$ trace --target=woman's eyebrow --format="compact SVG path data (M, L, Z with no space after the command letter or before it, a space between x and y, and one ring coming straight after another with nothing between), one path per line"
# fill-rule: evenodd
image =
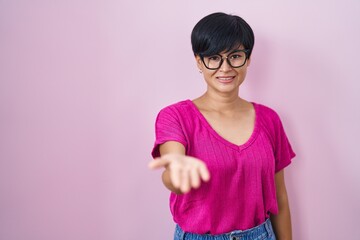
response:
M233 53L245 51L245 49L238 49L234 50L230 52L229 53L228 55Z

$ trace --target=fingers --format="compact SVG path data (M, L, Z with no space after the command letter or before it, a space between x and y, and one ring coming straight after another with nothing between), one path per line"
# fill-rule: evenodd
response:
M205 164L201 163L198 169L199 171L200 176L202 180L206 182L210 180L210 174Z
M170 178L172 183L175 188L179 189L181 186L181 178L179 165L178 167L177 164L173 164L169 166L170 174Z
M196 168L192 168L190 171L191 186L196 189L197 188L200 186L200 176L198 170Z
M190 191L192 188L195 189L199 188L201 184L201 180L208 181L209 181L210 177L209 171L204 163L200 161L195 159L195 161L190 161L190 164L187 165L182 167L177 173L179 178L178 178L180 182L180 190L182 193L186 193Z
M189 192L191 188L190 183L190 169L191 168L187 167L181 171L181 177L180 190L184 193L185 193Z

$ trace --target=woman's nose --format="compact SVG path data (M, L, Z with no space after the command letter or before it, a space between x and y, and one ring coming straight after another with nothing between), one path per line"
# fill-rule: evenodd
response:
M229 64L227 60L227 58L223 58L223 62L221 66L220 67L220 71L225 72L232 70L232 68Z

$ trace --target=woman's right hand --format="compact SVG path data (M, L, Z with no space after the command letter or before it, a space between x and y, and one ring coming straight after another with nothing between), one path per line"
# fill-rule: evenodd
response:
M163 177L168 178L171 185L175 188L177 193L185 193L189 192L193 188L197 189L200 185L202 180L206 182L210 180L210 174L206 165L204 162L196 158L188 156L181 154L173 153L169 153L157 158L152 161L148 165L150 169L158 169L163 167L166 168L165 172Z

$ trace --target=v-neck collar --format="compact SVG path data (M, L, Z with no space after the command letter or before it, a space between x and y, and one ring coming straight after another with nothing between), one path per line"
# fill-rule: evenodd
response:
M251 102L254 108L255 112L254 128L252 133L249 138L246 142L240 145L238 145L229 141L223 137L217 132L213 128L204 116L193 102L189 98L185 101L190 105L206 128L207 128L212 135L216 137L219 141L228 146L236 150L242 150L246 148L252 144L256 138L258 131L259 125L258 121L259 117L259 113L257 104L253 102Z

